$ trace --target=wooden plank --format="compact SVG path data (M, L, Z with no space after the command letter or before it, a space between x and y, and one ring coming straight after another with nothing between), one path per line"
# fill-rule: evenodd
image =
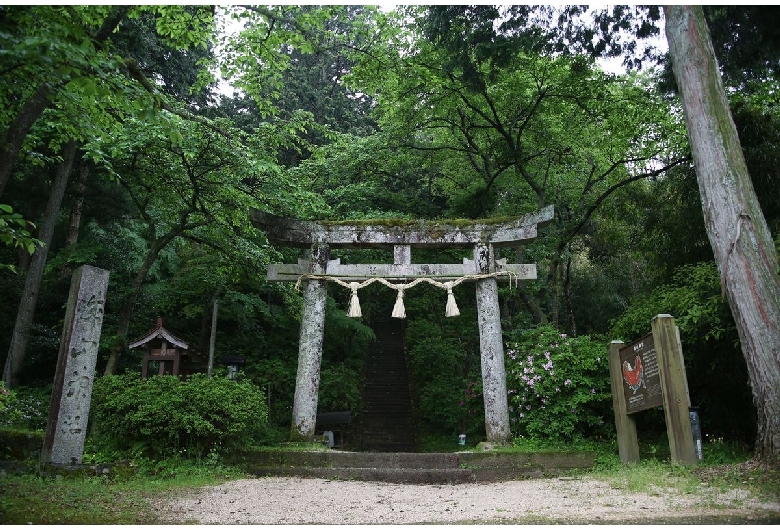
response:
M663 404L672 461L683 464L693 465L698 463L689 415L690 401L679 333L671 315L662 314L654 317L651 323L660 372L663 398Z
M621 365L620 351L625 343L621 341L612 341L608 348L609 368L617 439L620 459L624 464L639 463L640 458L635 416L628 414L625 394L623 377Z

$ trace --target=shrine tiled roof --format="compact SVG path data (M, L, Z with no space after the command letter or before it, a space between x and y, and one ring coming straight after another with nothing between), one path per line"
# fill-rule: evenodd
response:
M190 344L185 340L178 337L164 327L162 322L162 318L158 318L156 327L145 334L131 341L128 346L130 349L139 347L156 338L163 338L175 346L185 350L190 349Z

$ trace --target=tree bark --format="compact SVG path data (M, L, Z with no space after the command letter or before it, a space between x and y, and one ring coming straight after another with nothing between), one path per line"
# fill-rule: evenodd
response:
M750 378L754 401L758 413L755 457L764 464L777 464L780 457L780 283L776 250L755 193L744 159L701 6L665 6L666 32L675 75L679 88L701 195L706 228L720 273L722 286L730 305L737 327Z
M213 307L216 302L224 293L225 287L221 285L215 290L203 312L201 320L198 342L198 346L202 351L206 351L209 346L211 329L212 313L208 311L208 308Z
M570 255L567 259L565 268L561 270L562 275L563 291L565 309L568 323L568 329L571 336L574 337L578 336L577 332L576 321L573 308L573 297L571 287L571 266L572 260Z
M71 211L68 228L68 232L65 244L66 247L73 245L77 242L81 221L87 177L89 172L86 163L83 161L80 167L79 178L76 185L76 193Z
M24 141L32 127L50 103L51 86L42 83L31 96L27 99L14 120L4 132L0 141L0 197L13 172L13 168Z
M26 353L26 348L33 319L48 253L51 243L56 222L77 151L77 145L75 141L71 141L63 147L61 154L62 160L56 172L52 184L52 188L38 237L44 244L33 254L28 272L26 277L25 286L19 306L3 374L3 381L11 388L18 386L20 373Z

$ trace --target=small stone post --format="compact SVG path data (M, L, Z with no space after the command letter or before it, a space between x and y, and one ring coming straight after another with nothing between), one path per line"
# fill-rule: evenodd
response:
M325 319L325 310L327 295L326 282L322 280L307 280L303 298L303 309L299 345L299 354L291 426L290 441L312 441L315 433L320 375ZM329 257L329 249L327 244L312 244L309 268L309 274L325 274Z
M480 342L486 436L488 442L502 444L508 442L510 435L508 405L503 344L497 283L494 277L476 281L476 294ZM492 245L478 244L473 248L477 274L487 274L495 271Z
M609 345L608 349L609 367L615 419L616 433L618 442L619 454L622 464L640 463L639 449L635 416L627 414L627 408L623 385L623 377L621 369L620 350L625 344L621 341L612 341Z
M75 270L72 280L59 351L47 426L41 458L41 464L74 465L81 463L87 428L93 382L100 338L109 275L109 271L85 265Z

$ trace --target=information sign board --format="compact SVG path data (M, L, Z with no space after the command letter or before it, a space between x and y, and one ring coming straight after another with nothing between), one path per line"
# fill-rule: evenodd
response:
M620 349L619 354L627 414L634 413L663 405L663 400L658 359L654 344L653 335L650 334Z

